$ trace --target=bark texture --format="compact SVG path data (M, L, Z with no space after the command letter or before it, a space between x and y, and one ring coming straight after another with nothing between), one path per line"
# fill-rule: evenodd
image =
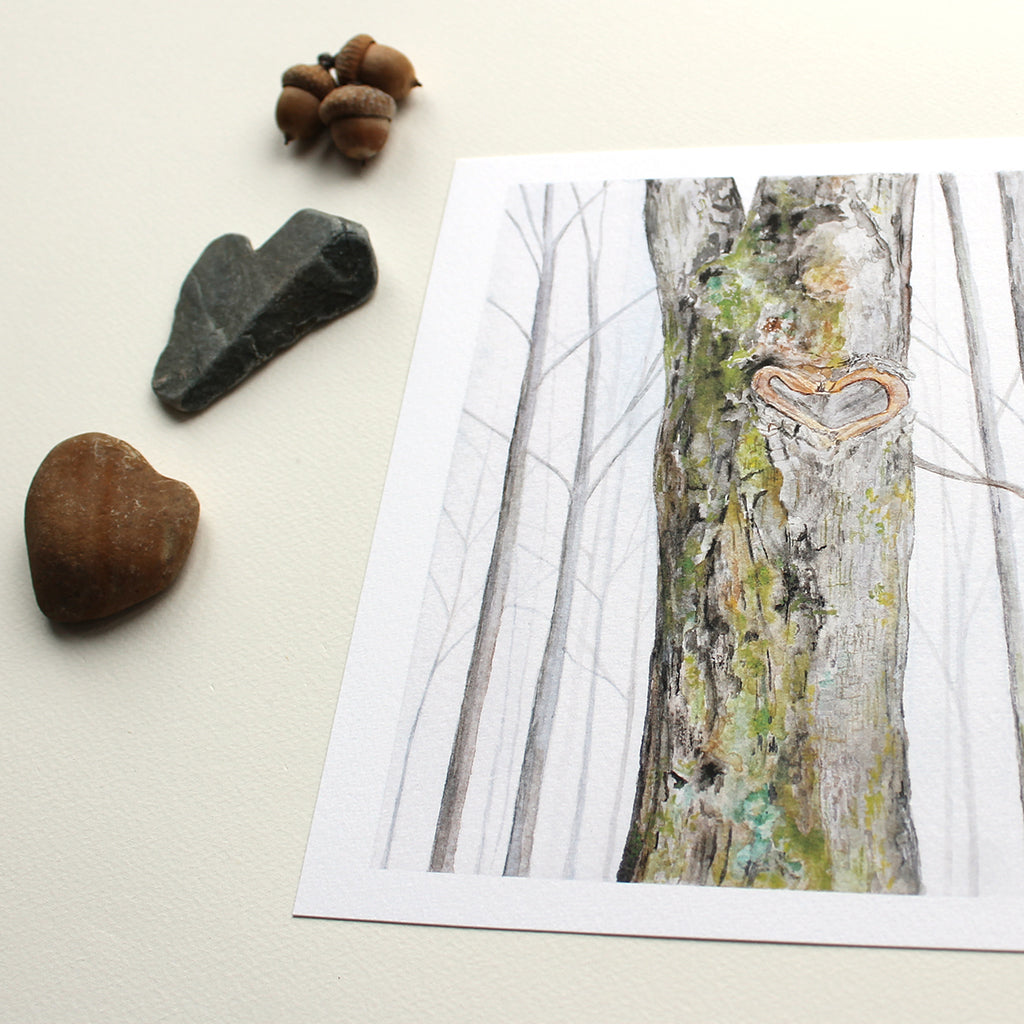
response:
M738 195L722 187L712 201L722 227L716 250L689 264L678 241L690 231L686 197L673 182L652 182L648 188L647 226L663 314L668 393L654 463L660 558L657 621L645 732L632 825L618 874L619 880L910 893L919 891L917 844L910 816L902 690L907 638L907 569L912 541L913 473L903 368L909 339L909 248L915 179L897 174L761 180L742 229Z

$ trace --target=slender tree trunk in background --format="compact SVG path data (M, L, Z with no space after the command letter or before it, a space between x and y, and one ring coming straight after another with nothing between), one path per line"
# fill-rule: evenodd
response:
M611 877L617 866L621 848L615 845L618 841L619 816L624 798L626 780L632 764L629 753L637 707L640 702L642 683L638 656L642 642L645 646L649 637L641 635L640 624L645 620L644 592L638 592L636 608L633 620L632 656L631 663L633 667L628 684L625 724L623 730L624 741L619 759L619 768L612 812L610 819L611 832L605 859L605 875ZM648 554L645 548L642 560L641 579L645 579Z
M537 406L537 391L543 375L557 243L552 231L552 189L550 185L545 189L542 231L542 254L529 349L507 460L497 526L461 708L440 807L430 862L431 871L453 871L462 815L471 776L480 721L489 681L514 556L529 438Z
M909 249L915 180L901 175L846 178L763 179L742 230L736 227L740 199L723 188L713 203L727 225L719 250L692 264L678 258L675 243L685 202L674 183L652 183L647 194L648 237L662 305L668 382L654 469L660 552L657 621L646 722L633 820L618 874L619 880L913 893L920 887L916 838L910 817L902 695L908 624L907 577L913 522L913 466L902 370L909 340Z
M563 869L563 878L574 878L576 874L594 748L593 735L602 660L602 642L605 626L604 616L606 604L615 578L613 565L615 549L614 529L606 526L600 547L595 543L590 551L588 571L588 583L591 590L591 600L596 604L590 643L591 665L583 739L577 780L575 804ZM617 476L617 489L615 495L609 495L610 487L604 490L596 514L599 523L609 524L608 506L617 511L621 496L624 475L620 472ZM598 579L602 582L600 592L596 588Z
M480 506L480 496L487 464L487 460L483 457L475 483L475 494L472 506L473 510L465 532L459 531L463 555L451 598L445 601L447 620L436 650L410 726L402 761L398 784L395 794L381 860L381 866L387 868L396 834L406 784L413 761L412 754L423 712L437 671L451 652L451 634L455 618L455 606L462 591L467 564L466 555L475 518Z
M974 280L957 184L954 175L942 174L940 180L947 206L964 314L965 332L985 474L990 480L1006 480L1005 465L998 430L998 420L987 347L983 332L980 305ZM1024 724L1021 719L1024 702L1024 613L1017 573L1017 560L1011 522L1001 488L988 486L988 495L995 551L996 571L1000 589L1010 682L1010 695L1016 735L1021 798L1024 806ZM1011 279L1011 297L1019 333L1024 322L1024 310L1020 305L1024 294L1020 289L1021 257L1020 223L1015 218L1020 209L1021 175L999 175Z
M1019 362L1024 376L1024 236L1024 172L1001 172L997 176L1002 210L1009 272L1011 298L1017 337Z
M586 504L589 496L591 464L600 362L600 341L597 290L598 259L593 250L588 229L581 216L588 262L588 327L589 333L583 407L575 466L563 534L551 621L536 684L516 799L512 826L503 874L507 876L527 875L529 870L544 770L556 712L575 586Z

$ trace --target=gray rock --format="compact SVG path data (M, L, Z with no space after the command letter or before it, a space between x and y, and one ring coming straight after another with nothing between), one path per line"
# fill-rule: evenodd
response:
M318 327L362 304L375 290L378 269L367 231L358 223L310 209L300 211L256 251L242 235L224 235L209 244L190 271L181 288L169 340L155 367L151 386L161 400L176 409L189 413L204 409L272 357Z

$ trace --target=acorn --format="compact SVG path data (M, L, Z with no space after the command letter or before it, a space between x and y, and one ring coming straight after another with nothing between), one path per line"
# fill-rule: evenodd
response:
M384 91L364 84L346 84L335 89L324 98L319 107L319 116L322 122L329 126L334 143L342 154L352 159L365 161L378 153L387 141L391 121L396 111L396 101Z
M417 79L411 62L404 54L393 48L379 44L368 34L360 34L349 40L334 58L334 65L340 86L355 82L372 86L387 93L397 101L404 99L413 88L422 85Z
M319 116L320 103L337 85L328 67L322 62L315 65L301 64L287 69L282 76L282 89L276 108L276 121L284 136L286 144L294 140L306 141L315 137L324 128Z

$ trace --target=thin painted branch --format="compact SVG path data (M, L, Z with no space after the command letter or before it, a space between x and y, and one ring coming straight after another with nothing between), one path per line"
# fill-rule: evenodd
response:
M1004 489L1024 499L1024 487L1019 486L1005 481L991 479L985 476L979 476L962 473L930 462L919 456L914 456L914 465L921 469L943 477L973 484Z
M555 369L569 358L584 345L588 343L595 334L603 330L618 319L627 311L644 300L654 292L656 288L652 287L634 298L599 323L590 327L584 335L574 341L570 347L559 355L544 371L545 378Z
M595 455L610 440L648 393L655 382L663 383L664 377L664 363L663 356L658 354L648 365L643 375L639 386L618 418L595 445Z
M522 226L510 211L506 210L506 215L514 227L521 240L536 271L539 276L541 272L541 266L535 254Z
M528 344L532 344L532 339L530 331L524 326L519 321L514 315L494 299L489 297L486 302L511 321L521 335Z
M654 411L636 428L606 465L594 477L590 492L592 494L600 485L610 470L625 453L633 443L659 415L659 411Z
M570 486L569 479L555 466L549 461L531 451L528 455L531 459L551 472L568 490ZM487 423L483 418L465 408L464 414L492 432L507 443L510 443L511 439L509 435L499 430L491 424Z
M538 229L527 190L525 185L520 185L519 190L524 206L527 219L535 241L542 253L547 243L547 229L545 228L543 233ZM545 191L545 216L548 216L548 193Z

